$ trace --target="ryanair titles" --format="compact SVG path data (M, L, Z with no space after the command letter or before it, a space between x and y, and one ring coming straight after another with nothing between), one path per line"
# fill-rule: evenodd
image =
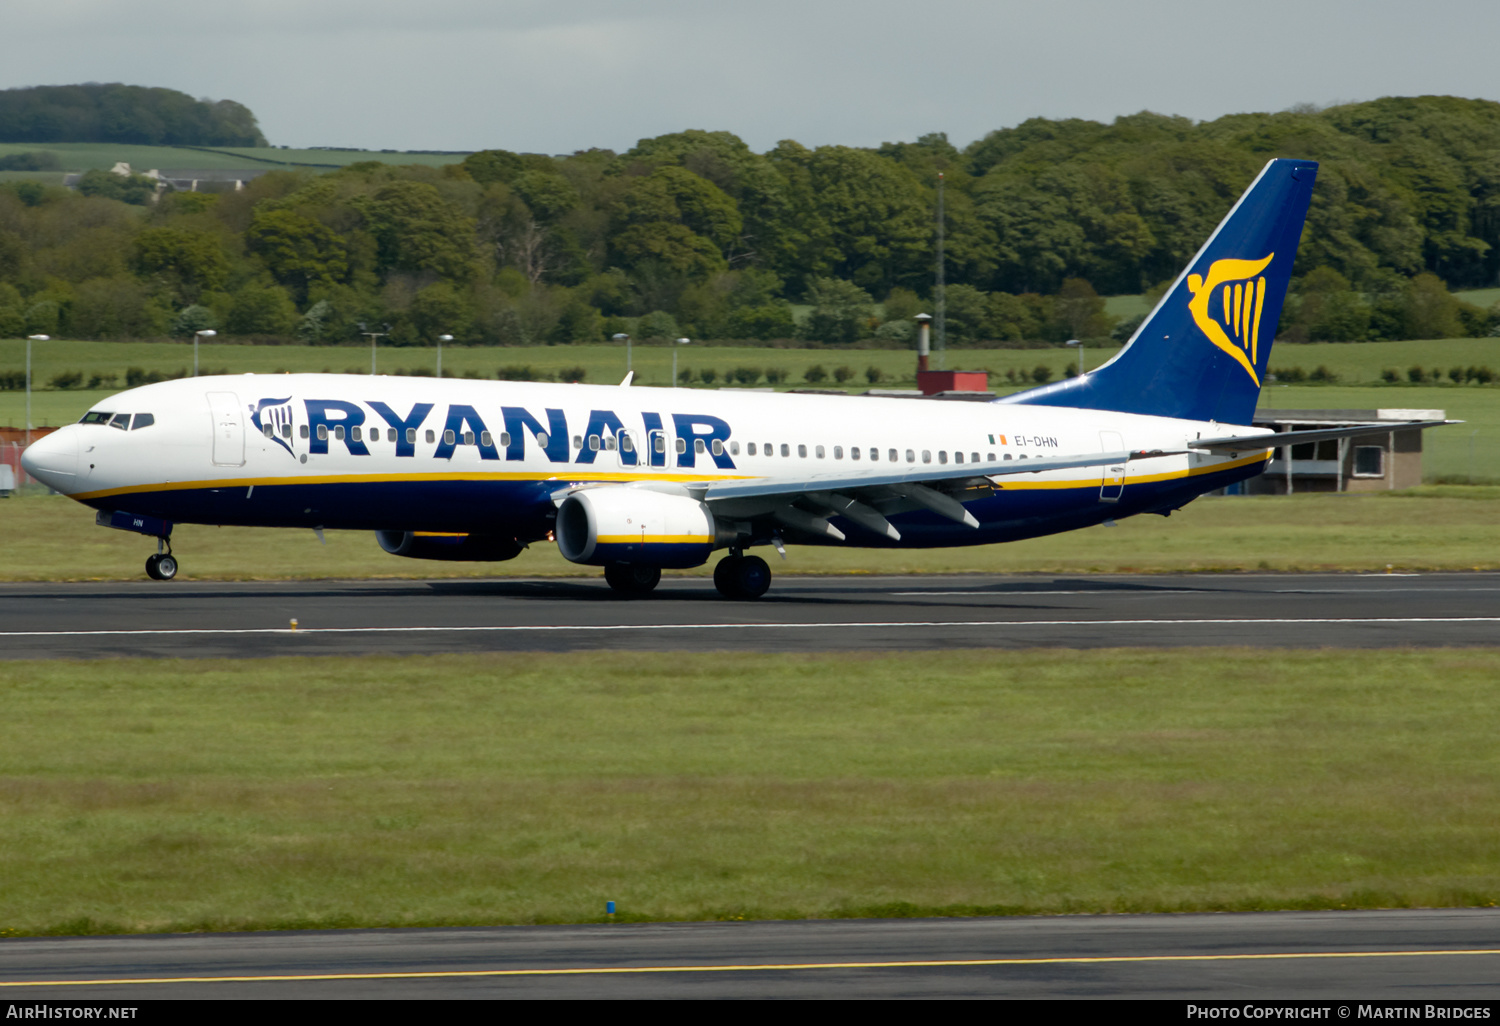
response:
M440 413L434 403L417 402L404 412L381 401L355 402L337 399L265 398L249 405L250 422L256 430L294 455L293 445L305 440L308 454L323 455L342 447L351 456L369 456L372 443L400 458L415 458L419 446L435 445L432 458L451 459L460 446L474 446L481 460L524 461L530 452L556 464L592 464L604 457L623 466L696 468L701 458L721 470L735 470L728 445L731 429L724 419L705 414L675 413L668 415L647 411L632 415L639 419L629 425L613 410L590 410L583 432L573 436L564 410L546 407L539 414L520 406L504 406L488 420L472 405L450 404Z

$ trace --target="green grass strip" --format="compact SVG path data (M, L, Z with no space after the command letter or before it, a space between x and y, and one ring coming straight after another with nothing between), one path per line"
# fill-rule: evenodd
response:
M26 934L598 921L612 899L626 920L1487 905L1500 895L1496 676L1500 650L1288 651L1201 649L832 655L596 654L239 661L0 662L0 817L0 932Z

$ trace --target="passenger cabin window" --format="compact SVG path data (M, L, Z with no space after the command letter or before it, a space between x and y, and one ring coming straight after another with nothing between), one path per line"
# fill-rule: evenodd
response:
M463 445L473 445L475 441L475 434L471 431L465 431L463 434Z
M509 447L511 443L511 437L508 432L502 432L500 436L500 445L503 447Z
M790 448L788 443L782 443L780 447L780 455L783 457L790 457Z
M821 459L825 458L825 447L821 445L815 446L815 457Z
M345 427L342 425L336 425L334 429L334 436L336 440L343 441L346 436Z
M659 454L664 454L666 450L665 440L664 436L660 434L656 434L654 440L654 451Z
M833 450L834 458L837 460L842 460L844 455L842 446L835 446Z
M955 452L954 456L954 460L956 464L960 464L964 463L964 454L961 452Z
M590 435L588 438L588 447L590 451L597 452L601 447L601 438L597 435Z
M909 463L914 463L916 462L914 450L906 450L906 461ZM892 458L895 459L895 451L892 449Z
M263 426L263 433L265 438L270 439L274 439L274 427L270 423Z
M456 440L455 432L451 429L446 429L443 433L443 441L445 445L454 445Z
M434 429L427 429L425 432L425 440L428 444L435 442L436 438Z
M1004 461L1009 461L1013 458L1011 453L1006 453L1002 456Z
M414 444L416 441L416 428L406 428L406 440L407 444Z
M945 465L948 461L948 455L946 451L938 451L938 462ZM926 454L924 451L924 462L929 462Z
M724 453L724 446L722 441L718 439L713 439L711 447L711 451L714 456L722 456Z
M281 436L288 440L292 438L292 425L288 422L281 425ZM137 415L136 423L133 425L133 429L138 427L145 426L141 422L142 417L151 418L149 414Z
M752 442L753 443L747 443L747 454L754 457L757 453L757 444Z
M326 441L328 438L328 430L327 425L321 424L317 428L317 436L319 441Z
M302 439L309 439L309 426L305 424L299 426L299 437Z
M362 430L360 426L355 426L350 429L350 437L352 441L357 442L362 441Z
M922 461L924 464L931 463L931 452L927 450L922 450Z
M850 447L850 459L857 461L861 459L861 451L859 447ZM836 456L837 454L837 448L836 450Z
M612 436L607 436L603 439L605 451L615 451L617 447L616 437L611 435Z
M136 430L154 425L154 415L147 413L135 414L131 429ZM284 432L286 437L290 437L290 424L284 426Z
M490 431L487 430L481 433L481 443L484 447L488 448L493 446L493 438Z
M980 457L979 453L975 452L970 454L971 457L970 460L971 463L976 463L980 462ZM959 462L962 462L961 458Z
M628 452L634 452L634 448L632 436L628 434L622 434L619 438L619 446L621 451Z
M706 450L704 442L701 438L694 440L694 450L696 455L704 455Z
M798 444L798 454L799 458L806 458L807 454L807 448L805 444Z
M131 414L116 414L109 422L109 426L123 431L128 430L131 418Z
M888 451L888 462L898 462L898 452L895 448ZM908 462L914 462L912 452L908 449L907 454Z
M397 442L398 436L397 428L389 428L387 432L387 441L393 443Z

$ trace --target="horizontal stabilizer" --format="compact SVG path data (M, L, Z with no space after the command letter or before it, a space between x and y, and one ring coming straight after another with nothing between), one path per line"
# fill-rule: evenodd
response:
M1291 445L1384 434L1399 430L1423 429L1463 422L1452 420L1434 420L1434 421L1374 423L1327 429L1313 429L1245 436L1194 440L1185 443L1190 449L1220 452L1243 452L1263 448L1275 448Z

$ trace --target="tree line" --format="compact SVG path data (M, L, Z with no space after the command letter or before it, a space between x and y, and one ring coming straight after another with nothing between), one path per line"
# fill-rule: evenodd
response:
M0 143L59 143L70 142L162 145L266 147L267 143L251 110L233 100L199 100L172 89L92 83L79 85L43 86L0 90Z
M356 341L361 330L385 331L393 344L430 345L442 333L468 344L562 344L631 336L907 345L915 312L933 307L936 192L941 174L945 192L946 328L950 344L1019 344L1125 335L1135 326L1106 316L1100 294L1161 293L1269 158L1304 156L1322 162L1282 337L1347 341L1488 334L1497 330L1497 313L1459 303L1448 288L1492 286L1500 269L1500 103L1425 96L1194 122L1147 113L1100 122L1034 119L957 149L941 133L870 149L783 142L761 154L728 132L688 131L647 139L625 153L594 149L558 157L487 149L440 168L358 163L330 173L273 171L233 194L161 194L148 182L94 172L73 193L26 181L0 187L0 336L31 332L94 338L183 337L206 327L234 336L324 344Z

